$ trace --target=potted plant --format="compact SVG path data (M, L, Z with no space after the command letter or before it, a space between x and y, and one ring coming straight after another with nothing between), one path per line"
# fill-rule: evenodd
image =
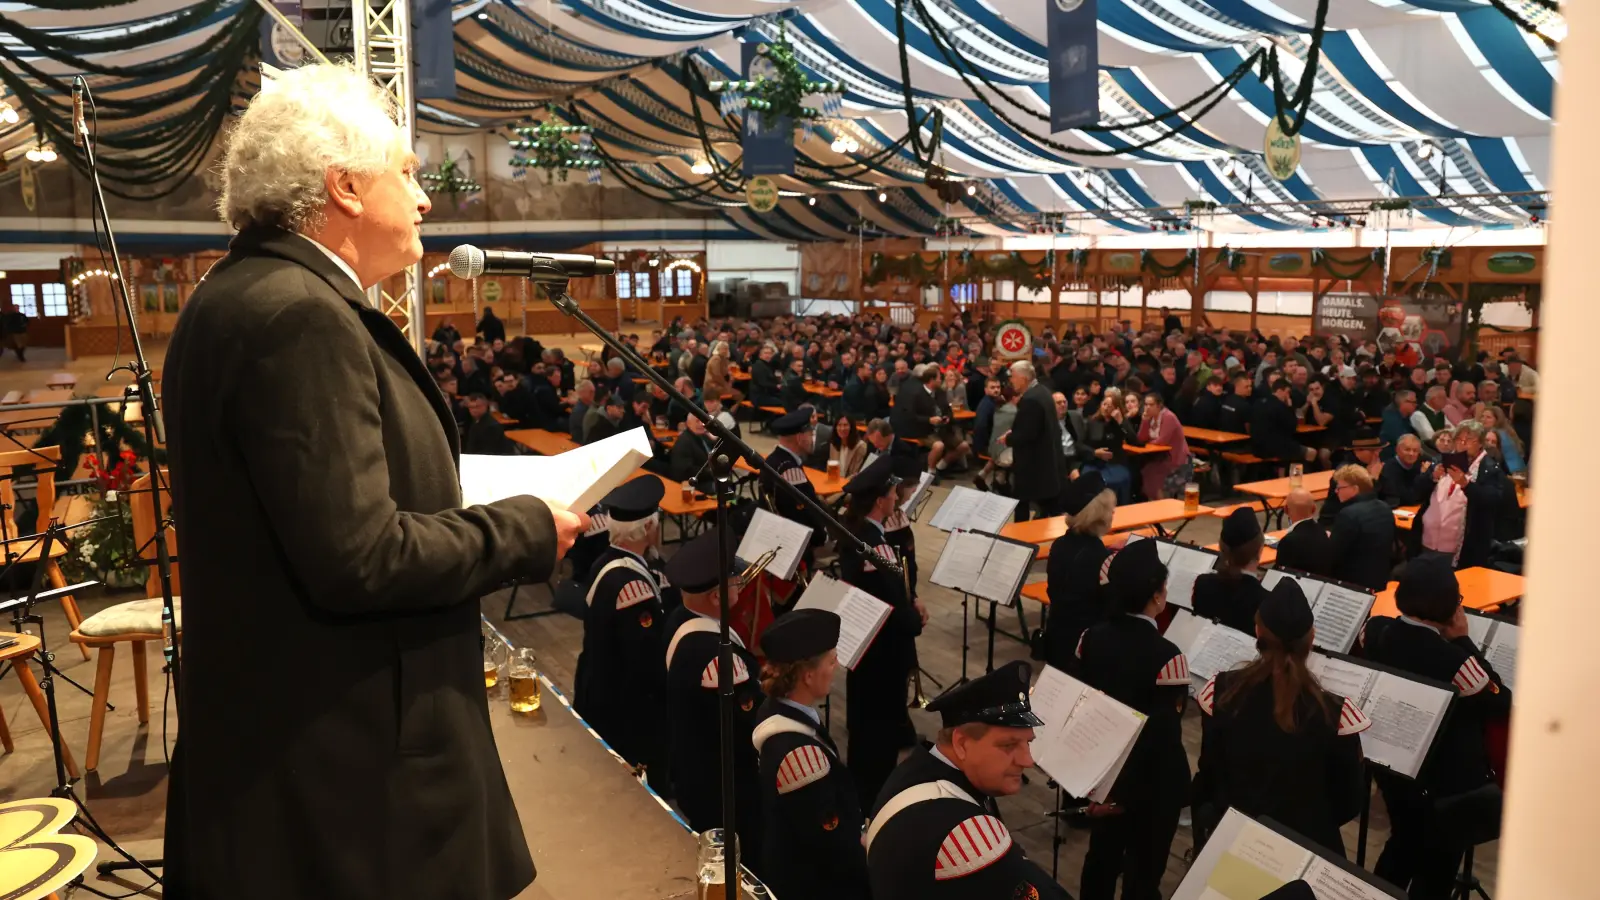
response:
M71 580L100 580L113 589L142 588L146 582L146 571L136 560L138 549L135 544L131 508L126 501L126 494L140 474L137 466L139 457L133 450L124 449L119 454L115 465L108 470L97 453L86 454L87 466L101 493L94 506L93 523L75 531L70 551L60 563Z

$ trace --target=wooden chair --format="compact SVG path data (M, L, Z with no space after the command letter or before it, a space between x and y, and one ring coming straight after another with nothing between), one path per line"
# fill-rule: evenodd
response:
M117 645L129 642L132 657L138 718L141 725L149 723L149 694L147 656L151 641L159 647L163 639L161 623L162 599L158 569L151 565L147 581L147 599L116 604L92 616L71 634L70 640L85 649L94 647L98 653L88 746L85 762L85 770L96 770L102 741L105 715ZM153 539L156 525L150 488L150 476L146 474L134 482L129 494L135 544L141 560L155 561L157 553ZM175 561L170 569L176 605L180 586L178 567ZM161 516L167 516L170 506L170 491L161 493ZM175 553L176 535L170 528L167 537L170 551ZM178 612L181 627L181 606Z
M34 468L37 477L36 498L41 517L35 524L46 524L56 505L55 477L56 473L53 463L59 463L61 449L56 446L0 452L0 505L0 517L3 521L5 562L9 562L14 552L18 561L28 563L38 562L44 548L42 540L35 538L22 539L15 519L16 491L15 477L22 468ZM48 587L64 588L68 583L57 562L70 550L63 541L52 541L45 571ZM83 618L72 595L62 595L60 599L65 616L74 630L80 625ZM89 659L88 651L84 650L84 658Z

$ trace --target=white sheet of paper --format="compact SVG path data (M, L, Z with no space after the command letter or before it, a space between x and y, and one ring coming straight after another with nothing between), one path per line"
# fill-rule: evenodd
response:
M1316 855L1234 809L1229 809L1185 875L1171 900L1255 900L1298 878Z
M934 472L923 472L917 486L912 492L906 501L901 507L901 511L908 516L912 514L928 490L934 477Z
M1507 622L1498 622L1483 649L1485 658L1500 677L1505 686L1514 690L1514 683L1520 633L1520 627Z
M1297 582L1305 595L1308 602L1314 604L1319 593L1325 584L1314 579L1289 574L1277 569L1268 569L1263 574L1262 583L1263 587L1270 591L1275 587L1280 580L1287 578Z
M958 485L953 487L929 524L946 532L960 529L998 533L1013 515L1018 501L992 492L982 492L963 486Z
M1201 637L1197 653L1188 657L1190 673L1193 677L1208 680L1220 672L1229 670L1255 659L1258 654L1255 637L1225 626L1209 624Z
M469 454L461 456L460 479L464 506L486 504L511 497L529 495L560 504L571 510L585 512L634 474L642 464L651 458L650 444L643 428L636 428L555 456L498 456Z
M1191 661L1198 649L1197 643L1210 622L1193 615L1190 611L1180 608L1175 610L1164 636L1183 651Z
M1018 592L1035 554L1034 548L1001 540L994 540L988 552L988 558L974 584L972 594L1010 606L1015 604Z
M970 594L975 593L975 587L994 539L986 536L972 534L965 531L952 531L947 537L945 546L929 578L936 584Z
M1167 602L1188 609L1193 609L1193 589L1198 577L1214 570L1217 557L1199 550L1181 545L1172 545L1171 553L1165 562L1168 568L1167 589Z
M1349 652L1369 616L1375 597L1371 593L1324 582L1320 593L1312 608L1315 625L1315 646L1345 654Z
M1364 880L1357 875L1342 869L1333 863L1320 857L1314 857L1300 878L1307 882L1317 900L1393 900L1395 895Z
M1046 665L1030 690L1030 707L1045 724L1036 731L1036 738L1031 748L1037 766L1059 782L1074 762L1066 753L1057 737L1063 728L1080 698L1088 689L1084 683L1054 668Z
M1031 691L1030 706L1046 725L1037 730L1033 750L1036 763L1073 797L1092 797L1097 790L1103 795L1108 791L1143 726L1144 715L1054 668L1046 666Z
M840 664L851 670L856 667L893 609L888 604L859 589L819 573L813 578L795 608L814 608L830 610L839 615L841 622L837 653Z
M768 551L776 552L766 571L785 581L792 580L799 563L810 542L813 529L758 507L736 550L736 557L751 563Z
M1362 735L1363 750L1368 758L1397 772L1413 778L1418 774L1452 696L1451 692L1380 671L1362 710L1373 724Z
M1490 617L1478 614L1471 610L1465 610L1469 636L1474 644L1482 648L1490 633L1497 621Z
M1348 699L1359 707L1363 706L1379 673L1375 670L1346 660L1330 657L1320 653L1311 653L1307 661L1308 669L1316 676L1324 689Z

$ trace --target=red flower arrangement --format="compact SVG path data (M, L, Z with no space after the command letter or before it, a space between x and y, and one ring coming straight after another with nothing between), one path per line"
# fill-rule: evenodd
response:
M127 491L139 474L137 470L138 455L133 451L126 449L120 452L117 464L109 470L105 469L98 454L88 454L86 459L91 475L96 481L103 492L118 491Z

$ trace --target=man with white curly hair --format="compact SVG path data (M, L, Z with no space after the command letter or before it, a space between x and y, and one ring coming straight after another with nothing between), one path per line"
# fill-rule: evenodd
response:
M173 503L181 528L185 590L181 731L169 788L165 893L170 898L449 898L502 900L518 894L536 874L495 748L480 672L479 596L513 579L545 580L587 523L587 517L524 496L462 509L457 432L445 398L401 331L367 302L364 290L420 260L420 224L431 205L414 179L417 162L382 91L348 65L313 65L283 73L267 83L233 128L222 163L221 216L237 230L228 254L204 278L179 318L164 365Z

